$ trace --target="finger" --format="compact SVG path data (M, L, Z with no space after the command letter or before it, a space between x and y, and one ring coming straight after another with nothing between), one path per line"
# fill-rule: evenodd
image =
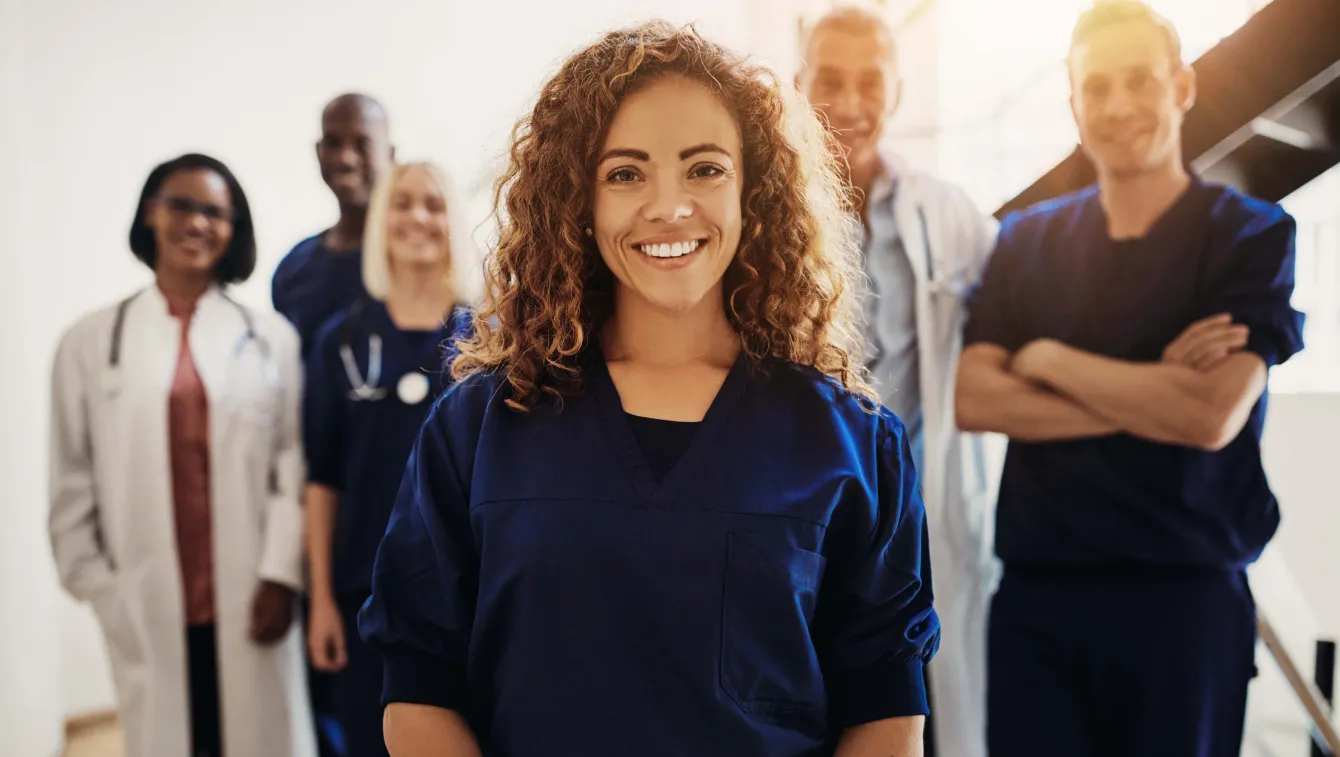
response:
M1233 350L1239 349L1246 345L1248 340L1248 331L1244 328L1235 328L1206 338L1200 341L1187 353L1185 360L1191 363L1199 363L1208 357L1221 355Z
M1165 351L1165 360L1188 365L1193 364L1204 352L1216 350L1226 345L1244 343L1249 333L1246 326L1217 326L1180 340Z
M1232 314L1222 313L1204 318L1193 323L1181 332L1165 350L1165 355L1174 362L1185 358L1188 348L1198 340L1204 334L1224 327L1232 323Z
M1214 369L1228 357L1230 353L1228 349L1220 349L1220 350L1208 352L1200 356L1194 361L1187 364L1194 370L1198 372L1207 372Z
M1232 315L1229 313L1219 313L1201 319L1194 322L1181 333L1185 335L1194 334L1232 323Z

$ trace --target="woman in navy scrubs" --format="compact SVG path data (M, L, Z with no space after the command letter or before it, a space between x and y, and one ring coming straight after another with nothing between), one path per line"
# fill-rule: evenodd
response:
M372 195L364 240L363 281L369 295L335 315L319 330L308 366L304 413L309 469L306 503L312 591L308 644L314 668L336 673L334 698L350 757L387 755L381 727L381 659L354 634L355 616L370 592L373 561L415 437L434 400L449 383L444 364L459 329L468 325L468 312L460 305L466 293L463 274L472 258L468 234L445 173L430 163L397 166L377 186Z
M385 656L386 741L397 757L435 754L672 756L919 755L926 702L923 667L938 645L923 510L903 424L873 401L854 356L861 354L847 285L857 255L821 123L786 84L694 32L655 23L612 33L567 61L519 127L499 193L500 239L486 267L491 296L453 368L461 381L442 397L419 434L373 573L372 597L360 615L360 632Z

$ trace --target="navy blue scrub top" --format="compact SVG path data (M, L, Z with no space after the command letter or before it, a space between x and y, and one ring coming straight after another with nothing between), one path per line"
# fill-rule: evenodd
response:
M336 313L367 295L362 278L362 254L360 250L331 252L323 245L323 233L302 240L279 263L272 279L272 301L274 309L286 317L299 333L304 356L309 355L320 327Z
M1195 178L1190 187L1142 239L1111 241L1095 186L1006 217L980 287L970 298L965 343L992 343L1014 352L1032 340L1046 336L1095 354L1136 362L1159 362L1164 348L1195 320L1226 311L1251 330L1247 348L1271 367L1282 363L1302 348L1303 316L1291 307L1295 265L1294 220L1278 206ZM997 508L997 553L1006 564L1136 564L1239 568L1255 560L1276 531L1280 514L1262 467L1260 442L1266 411L1264 391L1239 436L1218 452L1151 442L1126 434L1062 442L1009 442Z
M811 370L770 359L763 372L746 356L737 361L682 454L658 484L596 348L584 368L585 392L525 414L505 407L506 383L497 374L477 374L447 390L420 432L376 563L372 596L360 614L360 632L386 656L384 701L434 705L464 713L489 757L712 755L753 756L832 755L843 727L879 719L928 713L923 667L937 650L940 632L932 598L925 515L904 426L891 412L869 413L835 382Z
M304 404L304 435L310 480L340 492L333 544L334 583L337 594L361 600L370 592L373 564L415 437L434 403L450 383L447 362L454 353L455 339L468 332L470 313L462 307L453 311L439 330L402 330L395 326L382 303L367 298L333 316L319 331L307 365ZM340 353L342 343L351 347L360 382L368 376L369 336L379 334L382 344L381 399L356 399ZM415 370L428 377L430 392L422 401L408 405L396 392L400 378Z

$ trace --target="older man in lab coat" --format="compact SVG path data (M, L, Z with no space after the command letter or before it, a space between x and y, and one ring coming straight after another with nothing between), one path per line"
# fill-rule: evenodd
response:
M927 753L946 757L985 757L985 621L995 569L991 551L992 514L983 438L958 433L954 425L953 385L964 317L963 292L980 276L994 239L995 225L962 191L912 169L877 147L885 121L898 105L900 90L894 38L889 25L872 10L839 6L811 26L803 48L804 64L795 85L828 120L858 201L870 291L867 300L868 364L883 402L908 425L928 515L936 608L944 628L940 651L928 670L933 712L927 732Z

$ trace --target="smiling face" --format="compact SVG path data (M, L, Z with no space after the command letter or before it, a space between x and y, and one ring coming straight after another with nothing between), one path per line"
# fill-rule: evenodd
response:
M739 246L741 230L742 157L741 136L732 116L713 92L691 79L671 74L650 84L624 99L611 124L596 170L594 186L594 234L602 259L614 274L620 288L659 309L680 314L700 306L721 307L722 278Z
M447 203L442 189L428 171L419 166L409 166L397 177L392 187L386 218L388 262L393 273L434 271L448 265L450 258L450 230Z
M874 32L856 32L837 29L820 29L815 32L806 54L806 67L797 77L797 87L810 103L824 115L847 162L853 166L867 165L878 159L878 147L885 123L898 104L900 85L891 41Z
M212 276L214 268L232 241L234 212L231 194L225 180L215 171L202 168L180 170L170 175L146 205L144 220L153 233L157 252L155 268L192 279Z
M1176 61L1165 38L1153 24L1130 21L1095 30L1073 49L1070 66L1072 88L1071 105L1084 149L1102 175L1121 177L1145 173L1181 160L1180 138L1183 118L1194 99L1194 72Z

